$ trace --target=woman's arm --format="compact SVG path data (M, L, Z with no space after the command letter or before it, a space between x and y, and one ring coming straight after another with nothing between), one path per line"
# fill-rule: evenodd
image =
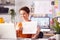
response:
M17 28L16 26L17 30L18 30L22 31L23 27L22 28L22 23L20 22L18 23L17 24Z
M40 27L38 25L36 34L32 35L32 38L37 38L40 32Z
M16 33L17 37L20 37L20 34L22 34L22 28L23 30L22 23L17 23L16 29Z
M33 34L32 37L33 38L37 38L39 34L40 33L35 33L37 34Z

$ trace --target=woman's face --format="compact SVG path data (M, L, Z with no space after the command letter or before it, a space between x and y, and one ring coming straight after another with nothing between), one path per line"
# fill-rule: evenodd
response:
M21 16L24 20L28 20L29 15L26 11L22 10L20 10L20 14Z

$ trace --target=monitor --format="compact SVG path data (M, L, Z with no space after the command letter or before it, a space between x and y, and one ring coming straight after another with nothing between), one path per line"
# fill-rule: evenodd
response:
M37 23L40 27L42 32L43 31L50 31L50 18L48 17L32 17L31 20L33 21L37 21Z

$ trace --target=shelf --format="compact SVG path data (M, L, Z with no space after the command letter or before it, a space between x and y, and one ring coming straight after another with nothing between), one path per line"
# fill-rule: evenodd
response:
M15 6L15 4L0 4L0 6Z

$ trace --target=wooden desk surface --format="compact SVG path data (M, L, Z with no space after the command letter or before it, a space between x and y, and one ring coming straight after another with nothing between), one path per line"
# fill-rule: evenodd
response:
M54 36L56 34L45 33L44 36Z

